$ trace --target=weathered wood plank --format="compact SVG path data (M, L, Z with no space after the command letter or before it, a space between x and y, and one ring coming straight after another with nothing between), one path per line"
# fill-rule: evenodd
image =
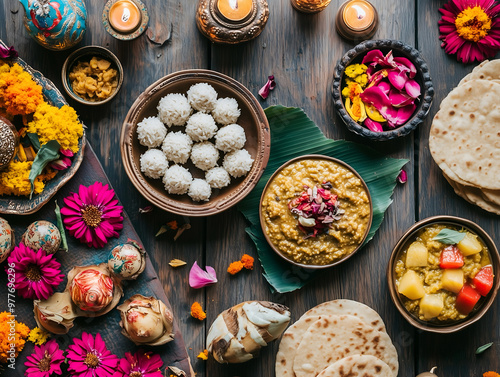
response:
M418 45L429 65L434 82L435 92L434 102L427 120L420 130L420 141L418 153L419 164L418 179L418 219L440 214L459 216L476 222L500 245L500 222L496 216L468 203L456 195L451 187L446 181L429 153L428 138L433 117L438 110L442 99L457 85L461 78L471 71L477 63L465 65L456 61L456 57L447 55L440 46L438 24L441 14L437 11L443 3L431 1L418 1L418 17L419 22L418 37ZM500 340L500 330L498 319L500 312L500 302L497 300L491 309L480 321L469 328L456 334L445 336L423 332L419 337L418 353L419 361L416 369L421 372L437 364L439 374L458 376L481 376L486 370L500 371L500 361L498 357L498 348L489 350L479 357L474 354L476 348L486 343L494 342L496 348Z

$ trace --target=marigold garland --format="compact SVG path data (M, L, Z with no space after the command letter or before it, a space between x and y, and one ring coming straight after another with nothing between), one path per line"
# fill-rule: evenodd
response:
M6 169L0 172L0 196L5 195L10 195L23 196L30 195L31 189L29 178L30 171L33 161L28 161L24 162L18 161L13 161L8 165ZM46 168L45 172L37 177L34 182L34 193L37 194L41 193L44 189L46 182L54 177L58 173L54 170Z
M26 115L34 112L39 104L44 102L42 94L42 87L35 82L29 73L23 70L23 68L16 63L11 66L6 63L0 66L0 107L4 107L9 114L16 115Z
M11 324L14 319L9 312L0 312L0 363L6 363L10 357L11 343L15 344L15 358L23 350L27 337L30 331L29 327L22 323L15 320L15 341L13 342L9 339L11 335Z
M73 153L77 153L79 149L78 142L83 135L83 125L79 122L77 113L72 107L65 105L60 108L44 103L37 107L36 111L33 116L33 121L28 124L28 133L38 133L41 146L51 140L57 140L63 150L70 149Z

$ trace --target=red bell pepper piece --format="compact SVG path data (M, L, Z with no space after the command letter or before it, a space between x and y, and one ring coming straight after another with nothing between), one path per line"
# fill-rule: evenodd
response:
M466 283L459 292L457 296L456 303L456 307L459 312L466 315L472 311L474 307L481 297L481 295L470 285Z
M449 247L444 248L441 254L440 259L440 267L443 269L454 269L461 268L464 264L464 258L458 247L454 245L447 246Z
M493 285L494 276L493 274L493 270L491 265L487 265L482 268L476 275L473 280L473 283L477 292L483 296L486 296L490 291Z

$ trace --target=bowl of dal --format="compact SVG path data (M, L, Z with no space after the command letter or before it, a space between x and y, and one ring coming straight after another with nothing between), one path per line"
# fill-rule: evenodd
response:
M301 267L312 269L321 269L330 267L345 261L357 252L364 242L370 229L373 215L372 202L368 187L359 174L345 162L328 156L318 155L305 155L286 162L271 176L262 193L259 208L260 223L267 242L276 254L288 262Z
M438 333L451 333L462 329L477 321L486 313L493 303L500 287L500 281L496 275L500 267L500 256L493 240L481 227L469 220L452 216L435 216L420 221L407 230L395 246L390 257L387 273L388 282L391 298L399 311L408 322L421 330Z

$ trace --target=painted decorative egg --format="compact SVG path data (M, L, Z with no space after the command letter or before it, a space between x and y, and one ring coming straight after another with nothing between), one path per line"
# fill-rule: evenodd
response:
M108 268L113 274L117 275L126 280L136 279L145 269L145 254L144 250L134 243L125 243L117 246L112 250L108 258Z
M101 311L113 301L113 295L114 283L110 276L105 275L100 269L90 267L81 271L76 275L71 283L70 288L71 297L73 301L81 310L95 312Z
M57 252L60 246L61 240L61 235L57 226L48 221L40 220L41 221L36 221L29 225L21 240L24 244L33 250L37 251L41 248L46 251L47 254L53 254Z
M15 245L15 240L14 233L8 222L3 218L0 217L0 263L4 261L8 257L10 253L13 249Z

